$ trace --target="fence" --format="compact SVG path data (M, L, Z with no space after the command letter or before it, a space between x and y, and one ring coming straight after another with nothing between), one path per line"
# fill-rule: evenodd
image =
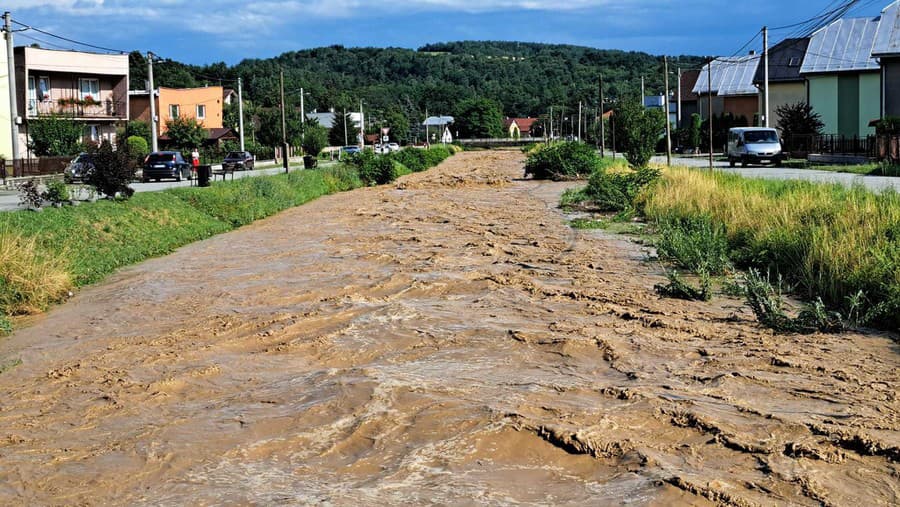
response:
M4 180L11 177L21 177L50 175L63 173L67 165L72 159L72 157L42 157L38 158L19 159L11 161L4 160L0 160L0 177Z
M785 150L794 156L803 158L809 154L851 155L864 156L868 158L879 158L879 138L874 135L865 136L821 135L792 135L785 138Z

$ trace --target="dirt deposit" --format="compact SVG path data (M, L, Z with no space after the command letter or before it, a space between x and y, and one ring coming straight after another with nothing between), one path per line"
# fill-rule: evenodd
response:
M157 505L209 504L462 505L897 505L900 494L900 425L897 394L900 351L893 337L872 332L838 335L776 335L758 326L739 300L720 298L708 304L659 299L652 287L665 279L638 244L601 232L571 230L556 204L565 184L520 181L523 157L514 151L460 153L432 171L407 176L394 185L335 195L122 271L102 285L89 288L33 325L0 342L0 359L23 361L0 376L0 504Z

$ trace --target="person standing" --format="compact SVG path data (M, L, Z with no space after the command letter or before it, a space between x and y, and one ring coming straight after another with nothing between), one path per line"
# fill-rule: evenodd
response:
M191 153L192 165L192 179L195 179L197 177L197 173L200 163L200 155L198 149L195 147Z

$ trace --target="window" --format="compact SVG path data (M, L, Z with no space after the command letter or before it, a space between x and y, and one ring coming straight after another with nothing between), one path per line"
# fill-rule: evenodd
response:
M797 57L791 57L788 66L791 67L799 67L801 63L801 59Z
M169 115L172 119L180 117L180 109L179 105L173 104L172 103L169 107Z
M34 76L29 76L28 81L28 108L29 112L35 112L37 105L37 94L36 81Z
M88 143L94 143L99 144L100 140L100 133L98 125L85 125L83 132L83 142Z
M83 101L94 101L99 102L100 97L99 80L91 78L79 78L80 98Z
M39 98L43 101L47 101L51 99L50 92L50 82L49 77L43 76L38 78L38 86Z
M196 116L198 120L202 120L205 119L206 115L206 106L204 105L197 105L196 108Z

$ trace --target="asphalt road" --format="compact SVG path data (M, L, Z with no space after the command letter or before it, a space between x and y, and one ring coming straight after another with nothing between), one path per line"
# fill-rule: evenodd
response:
M181 180L181 182L177 182L170 180L144 183L137 182L130 185L138 192L148 192L164 190L169 188L188 187L196 184L196 181ZM4 190L0 192L0 212L18 210L23 208L19 203L19 195L17 190ZM234 179L238 179L265 175L278 174L284 170L281 166L266 165L251 171L237 171L233 173ZM82 187L69 187L72 192L80 192L80 199L87 200L89 195L86 189ZM302 165L292 164L291 171L302 170ZM221 166L214 166L214 170L218 169ZM227 175L228 180L231 180L231 175ZM326 162L320 165L324 165L329 164ZM79 198L78 194L74 197Z
M714 168L724 172L728 172L751 178L804 180L822 183L837 183L850 187L856 185L862 185L871 190L880 191L890 188L900 191L900 178L876 176L867 176L848 173L841 173L811 169L798 169L772 166L730 167L728 163L723 161L714 161ZM701 168L709 168L708 158L692 158L672 157L672 166L679 166ZM666 160L664 156L653 157L653 163L665 164Z

